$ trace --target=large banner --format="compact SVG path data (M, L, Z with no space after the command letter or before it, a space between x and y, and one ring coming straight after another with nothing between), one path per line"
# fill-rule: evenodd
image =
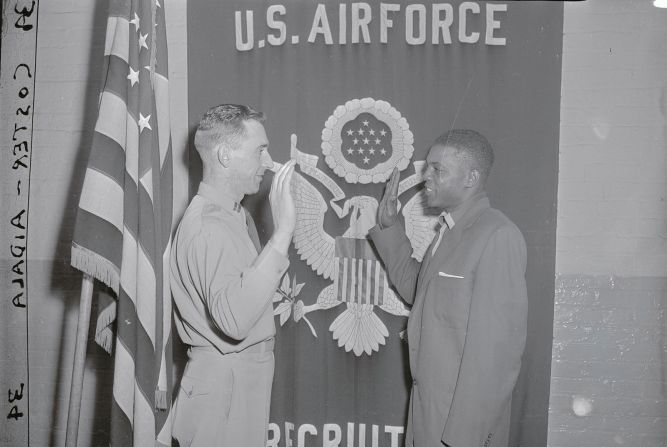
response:
M434 137L451 128L472 128L484 134L494 146L497 161L487 185L492 204L506 213L521 228L529 247L529 337L521 375L514 395L512 447L546 445L547 414L552 330L562 28L562 4L555 2L392 2L213 0L188 3L189 114L192 131L207 108L226 102L247 104L266 113L270 150L275 161L299 160L296 193L299 222L290 254L291 266L273 301L278 331L269 446L402 446L411 380L403 334L410 310L392 288L365 235L375 223L377 206L386 180L395 166L401 171L400 203L407 233L419 259L433 235L433 219L424 209L420 192L422 162ZM265 242L273 230L266 200L270 179L267 175L260 194L246 200ZM195 153L191 152L191 184L193 193L202 173Z

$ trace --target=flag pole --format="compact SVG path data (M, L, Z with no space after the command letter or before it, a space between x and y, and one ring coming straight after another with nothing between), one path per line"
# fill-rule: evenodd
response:
M69 405L66 435L66 447L76 447L77 443L80 414L83 386L84 370L89 326L90 320L93 285L93 277L84 273L82 281L78 322L74 357L69 401Z

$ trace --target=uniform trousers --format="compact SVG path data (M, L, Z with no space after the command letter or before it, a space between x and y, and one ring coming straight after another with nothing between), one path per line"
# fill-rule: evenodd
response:
M266 447L272 382L274 373L273 339L254 345L239 353L222 354L213 347L191 347L188 351L188 360L174 407L172 436L180 447L242 447Z

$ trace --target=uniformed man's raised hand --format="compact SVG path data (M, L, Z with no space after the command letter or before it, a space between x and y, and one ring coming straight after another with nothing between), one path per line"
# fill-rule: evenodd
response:
M378 223L382 229L392 226L397 222L398 218L397 201L399 182L399 172L397 168L394 168L390 178L386 184L384 194L380 202L378 210Z
M290 186L296 161L290 160L281 167L275 175L271 187L269 198L273 218L274 228L274 233L272 237L272 241L281 252L286 253L296 225L296 211L294 201L291 193Z

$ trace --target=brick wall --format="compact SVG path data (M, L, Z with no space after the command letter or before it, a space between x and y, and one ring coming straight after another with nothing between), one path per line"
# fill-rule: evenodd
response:
M565 5L558 206L555 315L548 445L552 447L609 446L664 447L667 443L667 401L665 397L667 365L665 308L667 304L667 85L667 11L654 8L650 1L591 0Z

